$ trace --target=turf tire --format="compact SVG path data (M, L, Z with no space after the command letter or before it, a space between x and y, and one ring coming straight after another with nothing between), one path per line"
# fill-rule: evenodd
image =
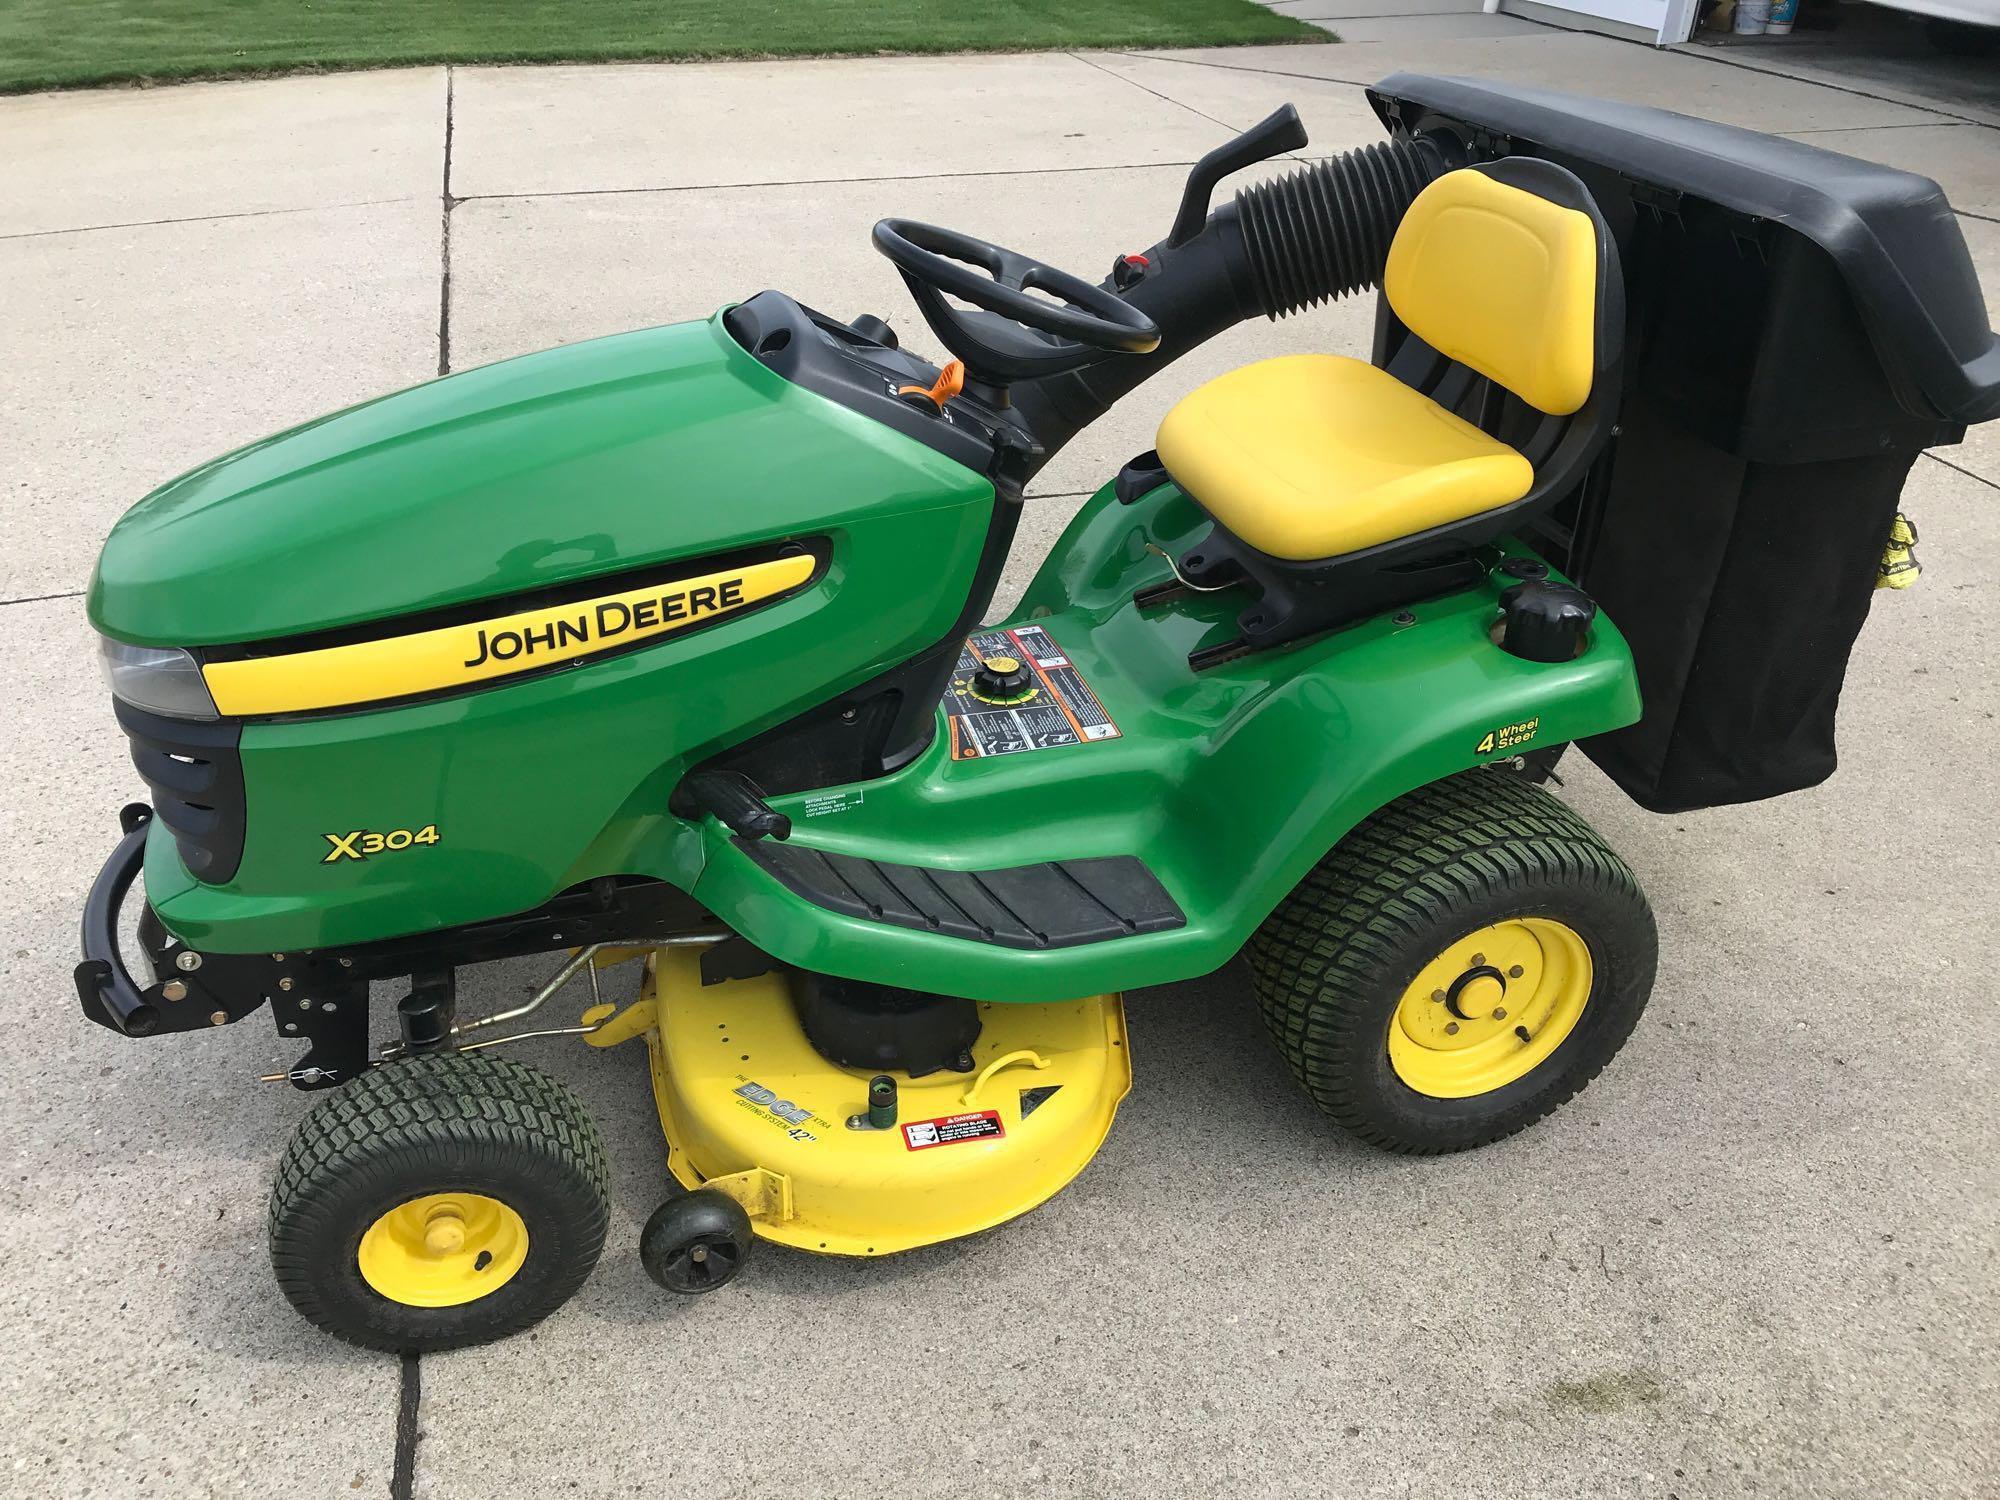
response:
M525 1064L481 1053L422 1055L375 1068L321 1101L303 1118L278 1168L269 1208L270 1248L278 1285L297 1311L316 1326L352 1343L387 1350L425 1352L488 1342L528 1328L558 1308L587 1279L601 1252L609 1216L608 1168L596 1129L574 1094L555 1079ZM522 1216L530 1235L527 1259L507 1283L477 1301L438 1309L403 1305L379 1294L362 1277L357 1256L362 1234L380 1215L414 1197L453 1190L500 1198Z
M1651 911L1632 871L1571 808L1538 785L1481 768L1419 789L1378 810L1341 841L1278 906L1250 940L1245 950L1266 1024L1299 1082L1329 1119L1375 1146L1400 1153L1437 1154L1481 1146L1523 1130L1577 1094L1621 1048L1644 1008L1655 974L1658 941ZM1491 923L1528 915L1556 918L1580 933L1590 950L1594 973L1589 999L1574 1031L1533 1072L1489 1093L1461 1099L1432 1098L1408 1087L1390 1066L1387 1033L1403 993L1422 968L1448 944Z

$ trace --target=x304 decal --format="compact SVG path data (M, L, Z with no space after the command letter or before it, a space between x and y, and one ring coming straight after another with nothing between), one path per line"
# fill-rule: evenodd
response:
M332 863L347 859L360 861L385 852L399 852L413 847L434 845L440 842L436 824L428 824L417 830L397 829L384 832L358 830L345 834L326 833L322 835L331 846L321 863Z

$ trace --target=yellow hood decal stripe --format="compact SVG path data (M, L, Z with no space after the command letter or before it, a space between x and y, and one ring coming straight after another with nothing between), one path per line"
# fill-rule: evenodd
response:
M206 664L203 674L220 714L235 717L307 712L448 691L614 651L726 616L789 591L809 581L817 565L813 556L798 554L602 596L388 638L286 654Z

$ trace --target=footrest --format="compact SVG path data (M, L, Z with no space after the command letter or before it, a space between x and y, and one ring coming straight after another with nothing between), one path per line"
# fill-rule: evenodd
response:
M735 846L787 888L814 904L848 916L1001 946L1032 949L1075 946L1186 926L1186 916L1142 860L1130 855L1051 862L980 871L953 871L882 862L785 843L737 841Z

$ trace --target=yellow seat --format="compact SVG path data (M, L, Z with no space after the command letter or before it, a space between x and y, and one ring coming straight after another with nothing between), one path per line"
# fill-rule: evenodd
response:
M1360 550L1502 506L1525 496L1533 485L1534 469L1526 458L1383 371L1360 360L1328 355L1298 355L1257 362L1204 384L1172 408L1158 431L1157 448L1162 465L1227 531L1271 557L1293 561L1320 559Z
M1168 412L1155 444L1162 467L1226 532L1268 557L1291 563L1330 559L1480 516L1536 493L1536 464L1380 367L1335 356L1292 356L1256 363L1201 386ZM1388 248L1381 283L1388 310L1425 348L1553 419L1575 417L1591 399L1600 366L1600 294L1609 269L1588 204L1556 201L1583 186L1561 169L1532 159L1451 171L1431 182L1409 205ZM1560 466L1543 480L1569 477Z

